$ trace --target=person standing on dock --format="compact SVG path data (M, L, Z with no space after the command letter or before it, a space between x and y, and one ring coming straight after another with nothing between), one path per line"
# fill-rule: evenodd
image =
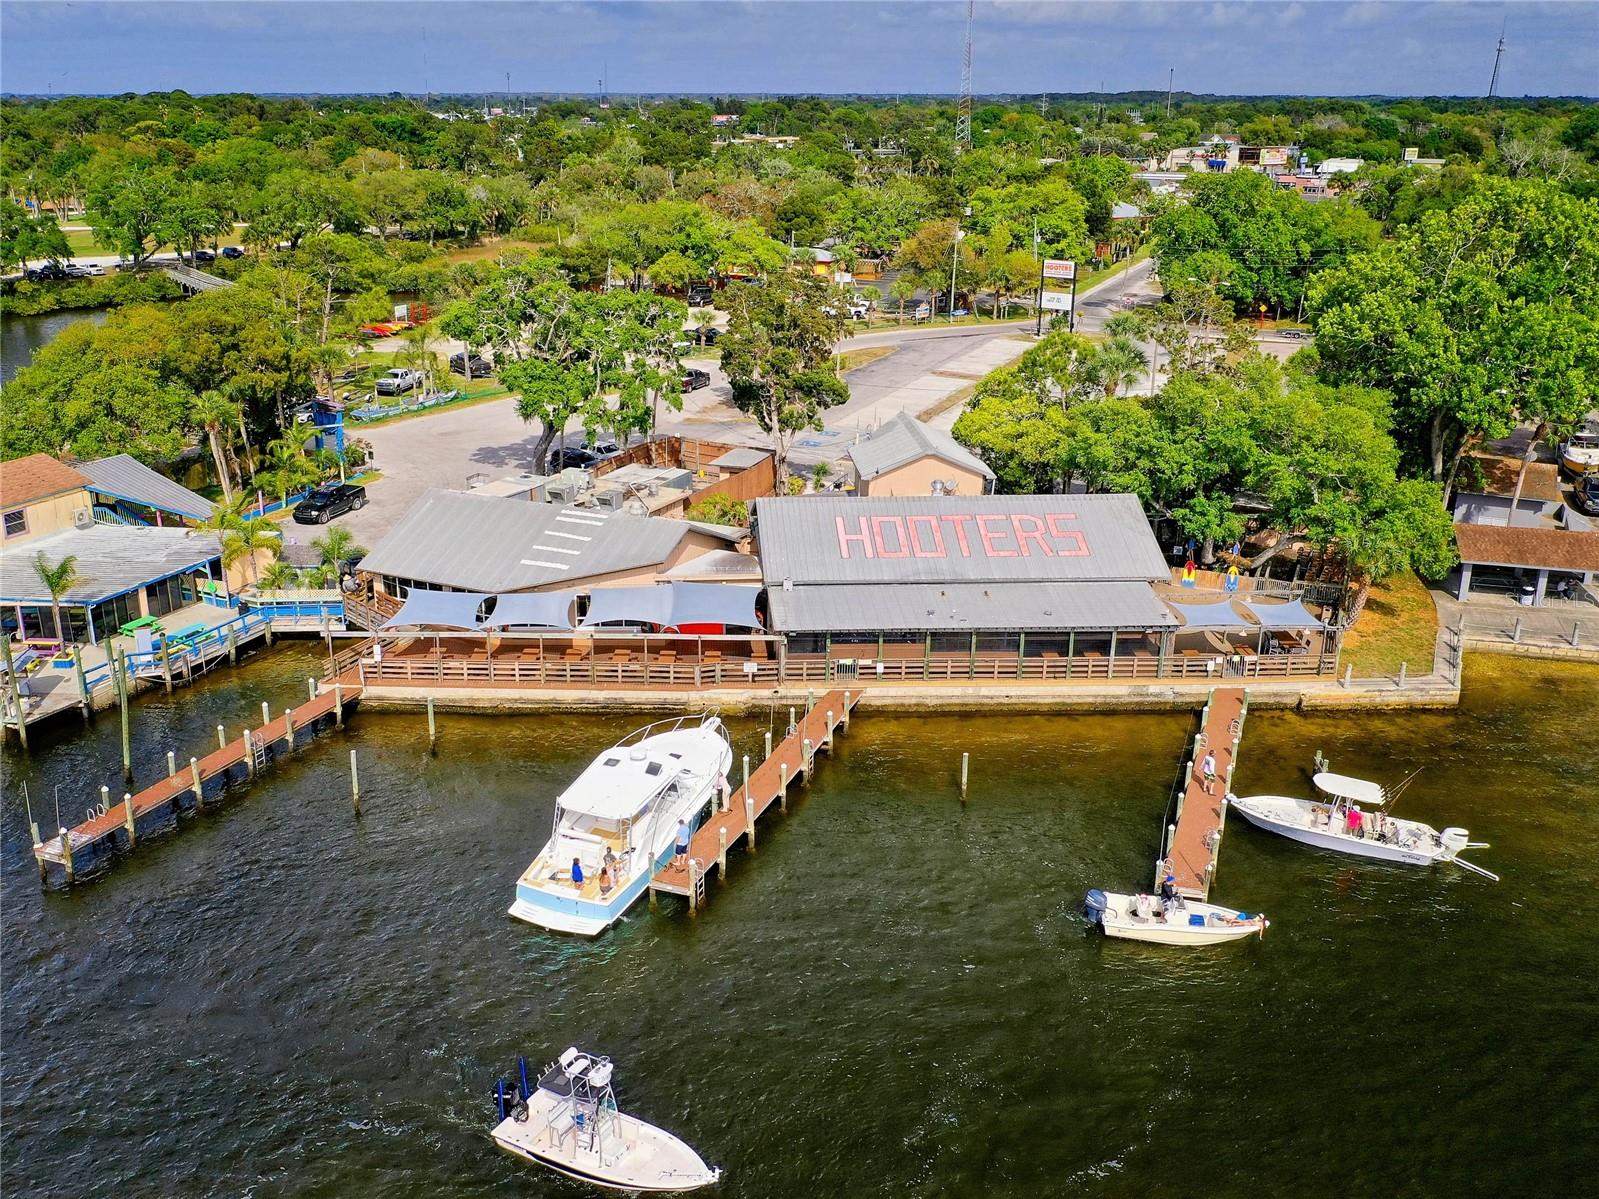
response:
M1212 751L1207 750L1200 767L1204 790L1207 795L1213 794L1213 787L1216 776L1216 760Z
M674 850L674 867L686 869L692 831L686 820L680 820L678 825Z

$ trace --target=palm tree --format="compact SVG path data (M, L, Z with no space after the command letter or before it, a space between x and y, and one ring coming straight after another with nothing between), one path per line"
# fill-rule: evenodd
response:
M401 355L402 361L412 369L421 371L424 376L424 395L433 390L433 374L437 364L433 349L434 335L430 326L425 324L405 330L403 336L408 348Z
M288 563L280 559L272 562L261 575L260 583L263 588L273 590L291 590L299 580L299 571Z
M56 639L64 644L66 640L63 630L60 600L79 580L76 555L66 555L51 567L43 552L39 551L35 557L33 565L39 579L50 595L55 629Z
M1132 386L1142 377L1148 365L1148 359L1135 343L1123 337L1114 337L1097 348L1094 356L1093 369L1104 387L1106 398L1114 398L1122 388Z
M275 559L281 550L281 539L268 521L261 519L252 519L239 522L237 526L225 533L222 542L222 560L225 567L231 566L242 559L248 559L251 582L258 582L258 551L267 550Z
M918 290L914 280L903 273L893 281L889 288L889 295L898 302L898 322L903 325L905 304L913 298Z
M225 434L231 436L231 429L239 417L235 404L221 392L213 389L202 392L196 399L194 409L194 420L206 433L216 472L222 488L225 503L231 506L234 499L233 487L227 449L223 439Z
M266 484L280 500L286 501L289 495L320 480L321 472L307 456L301 443L289 436L271 441L267 447L268 470L262 474Z
M322 537L313 538L311 545L320 553L322 564L337 567L345 562L366 556L367 549L357 544L349 530L341 527L330 528Z

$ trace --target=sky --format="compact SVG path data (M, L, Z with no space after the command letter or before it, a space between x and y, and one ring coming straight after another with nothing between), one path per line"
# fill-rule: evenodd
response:
M533 92L598 92L602 76L613 93L952 93L957 90L966 5L958 0L667 0L602 2L441 0L267 0L77 3L60 0L5 0L0 6L0 90L9 93L108 93L181 89L191 92L500 92ZM1171 68L1178 91L1225 94L1398 95L1482 95L1487 89L1502 23L1506 29L1500 95L1599 95L1599 1L1470 3L1372 0L1167 0L1163 3L993 0L976 5L972 75L976 93L1165 89Z

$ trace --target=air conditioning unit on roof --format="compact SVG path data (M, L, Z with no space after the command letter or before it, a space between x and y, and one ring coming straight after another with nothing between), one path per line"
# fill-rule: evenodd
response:
M554 504L566 505L573 502L578 492L578 487L571 483L550 483L545 490L548 502Z

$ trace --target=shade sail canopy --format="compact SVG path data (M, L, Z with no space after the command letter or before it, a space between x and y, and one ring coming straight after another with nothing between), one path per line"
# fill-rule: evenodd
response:
M497 596L493 613L481 621L480 627L488 629L529 628L552 629L572 629L572 605L577 593L571 591L504 594Z
M478 610L489 597L481 593L432 591L413 588L399 611L383 627L384 631L399 628L442 628L474 630L478 628Z
M1167 600L1168 606L1182 619L1185 630L1257 630L1260 626L1237 612L1228 600L1205 603L1183 603Z
M1302 602L1296 600L1280 603L1264 603L1245 599L1245 604L1249 613L1266 629L1292 629L1325 628L1325 623L1309 611Z
M588 613L581 624L586 627L615 622L628 622L654 625L664 629L706 625L759 627L754 603L761 588L710 583L674 582L668 585L598 589L592 593Z

